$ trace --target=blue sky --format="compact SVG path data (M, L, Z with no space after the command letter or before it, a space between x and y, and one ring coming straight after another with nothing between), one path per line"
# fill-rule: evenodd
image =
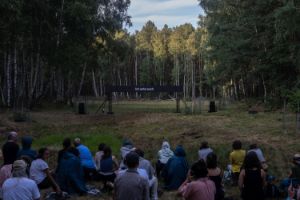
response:
M131 4L128 11L129 14L132 18L132 22L133 26L127 29L132 33L136 30L141 30L144 24L149 20L153 21L160 30L166 23L170 27L174 27L186 23L190 23L197 27L198 16L203 12L201 8L198 4L198 0L131 0Z

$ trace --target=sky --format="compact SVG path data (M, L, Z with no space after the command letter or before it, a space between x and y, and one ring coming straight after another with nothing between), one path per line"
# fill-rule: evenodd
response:
M149 20L153 21L160 30L166 23L170 27L174 27L186 23L191 23L196 28L199 14L204 13L199 5L198 0L131 0L131 4L129 8L128 12L131 17L132 27L127 28L129 32L133 33L137 30L141 30L144 24Z

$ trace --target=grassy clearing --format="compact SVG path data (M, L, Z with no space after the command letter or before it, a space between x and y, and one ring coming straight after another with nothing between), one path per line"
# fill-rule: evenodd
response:
M1 123L0 130L4 130L16 129L22 134L26 134L33 135L35 139L34 146L36 148L47 146L55 151L60 148L63 138L68 137L72 138L81 137L84 143L94 152L95 152L99 143L103 142L111 145L115 155L119 156L119 149L124 138L130 138L136 146L146 151L146 157L154 163L156 160L156 153L160 149L161 143L164 138L169 140L173 148L178 144L182 144L188 153L188 160L191 163L197 159L197 153L200 143L204 140L208 141L219 157L219 164L224 169L228 163L228 156L231 149L232 140L239 139L243 142L244 148L248 148L250 143L255 142L262 148L269 165L269 172L279 178L286 177L291 164L290 161L294 153L300 152L300 147L298 143L298 136L295 132L295 119L293 114L287 114L286 133L283 133L283 127L282 114L279 112L258 113L257 115L248 115L247 108L243 105L238 105L228 106L227 108L216 113L210 113L204 112L200 115L186 115L173 113L171 109L175 109L175 102L171 101L167 102L148 101L136 102L119 102L114 105L114 109L115 115L111 116L103 114L93 114L97 107L96 104L89 106L90 111L90 115L80 115L74 114L71 109L53 109L45 111L37 111L31 113L32 121L27 123L15 123L10 120L10 113L6 113L0 114ZM165 193L162 199L175 199L175 193ZM227 188L229 194L239 197L237 189ZM106 200L111 197L105 197Z

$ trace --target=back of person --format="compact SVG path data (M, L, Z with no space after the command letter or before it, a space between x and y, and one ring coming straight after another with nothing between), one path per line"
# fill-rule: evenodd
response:
M215 200L220 200L224 199L224 192L222 184L222 178L220 174L219 175L213 176L209 176L210 180L214 182L216 189L216 191Z
M198 152L199 159L204 159L202 160L206 161L206 158L209 153L213 152L213 150L212 149L208 147L209 148L200 149Z
M108 174L115 173L113 172L114 166L114 162L112 158L112 156L109 157L101 159L100 164L100 173Z
M244 182L244 186L242 190L242 198L245 200L260 200L264 199L263 182L261 175L261 170L259 169L246 169L245 172Z
M214 200L215 198L215 187L214 182L210 180L207 178L202 178L195 181L193 181L189 183L189 190L186 191L186 193L183 193L184 198L190 200Z
M5 181L3 185L3 199L6 200L33 200L38 199L40 198L40 194L37 186L35 182L34 181L24 177L25 178L10 178Z
M2 188L2 186L5 180L6 180L11 177L12 168L12 164L7 164L9 165L3 165L0 170L0 188Z
M41 158L35 160L31 163L30 172L30 178L34 180L37 184L40 184L47 176L45 172L44 171L49 168L47 163L42 159L39 159Z
M147 190L148 186L149 188L148 181L148 180L139 175L137 171L129 170L127 170L127 171L118 176L117 177L115 181L116 195L116 200L145 200L146 193L150 193Z
M19 145L17 143L10 141L9 141L5 143L2 148L2 151L4 162L3 164L5 165L7 164L11 164L17 159L17 155L19 151Z
M89 149L85 146L81 144L82 145L77 146L78 151L79 149L80 155L80 159L83 167L90 168L92 169L96 167L95 166L92 155Z
M31 160L31 161L35 159L37 155L37 152L36 151L31 149L32 141L33 141L32 137L28 136L24 136L26 137L22 137L22 148L18 153L18 158L20 158L22 156L28 156Z
M230 154L230 158L232 166L232 169L233 173L241 172L240 171L240 169L243 163L245 156L246 153L245 150L239 149L241 150L233 150Z

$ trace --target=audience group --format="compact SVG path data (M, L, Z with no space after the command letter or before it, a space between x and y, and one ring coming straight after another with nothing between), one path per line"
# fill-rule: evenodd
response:
M91 193L86 184L89 181L99 181L103 182L102 192L112 192L116 200L126 200L130 199L141 200L157 200L159 191L177 191L185 200L219 200L226 199L223 184L224 171L218 167L217 155L207 142L202 142L198 153L199 159L189 167L186 157L186 153L182 145L178 145L173 151L168 141L163 141L161 149L157 152L157 161L155 167L146 158L143 150L135 147L130 140L124 141L120 151L120 161L113 155L111 147L103 143L99 144L98 149L94 157L87 146L86 147L78 137L73 141L69 138L64 139L62 149L58 152L56 170L50 169L48 162L50 151L46 148L42 148L37 151L31 149L32 137L26 136L21 138L22 148L17 143L18 136L17 132L10 132L7 141L2 148L3 164L0 170L0 186L1 198L5 200L35 200L40 199L40 190L50 188L59 196L66 192L71 195L85 195ZM263 200L269 195L268 190L273 194L276 188L272 185L274 178L268 174L268 166L261 150L256 144L251 144L248 151L244 150L241 141L237 140L232 143L232 151L229 155L229 169L231 176L232 186L240 188L242 200ZM300 155L296 154L293 159L294 166L291 170L291 174L281 182L279 189L286 190L290 199L300 199L300 191L298 187L300 180ZM163 187L157 187L160 179L163 183Z

